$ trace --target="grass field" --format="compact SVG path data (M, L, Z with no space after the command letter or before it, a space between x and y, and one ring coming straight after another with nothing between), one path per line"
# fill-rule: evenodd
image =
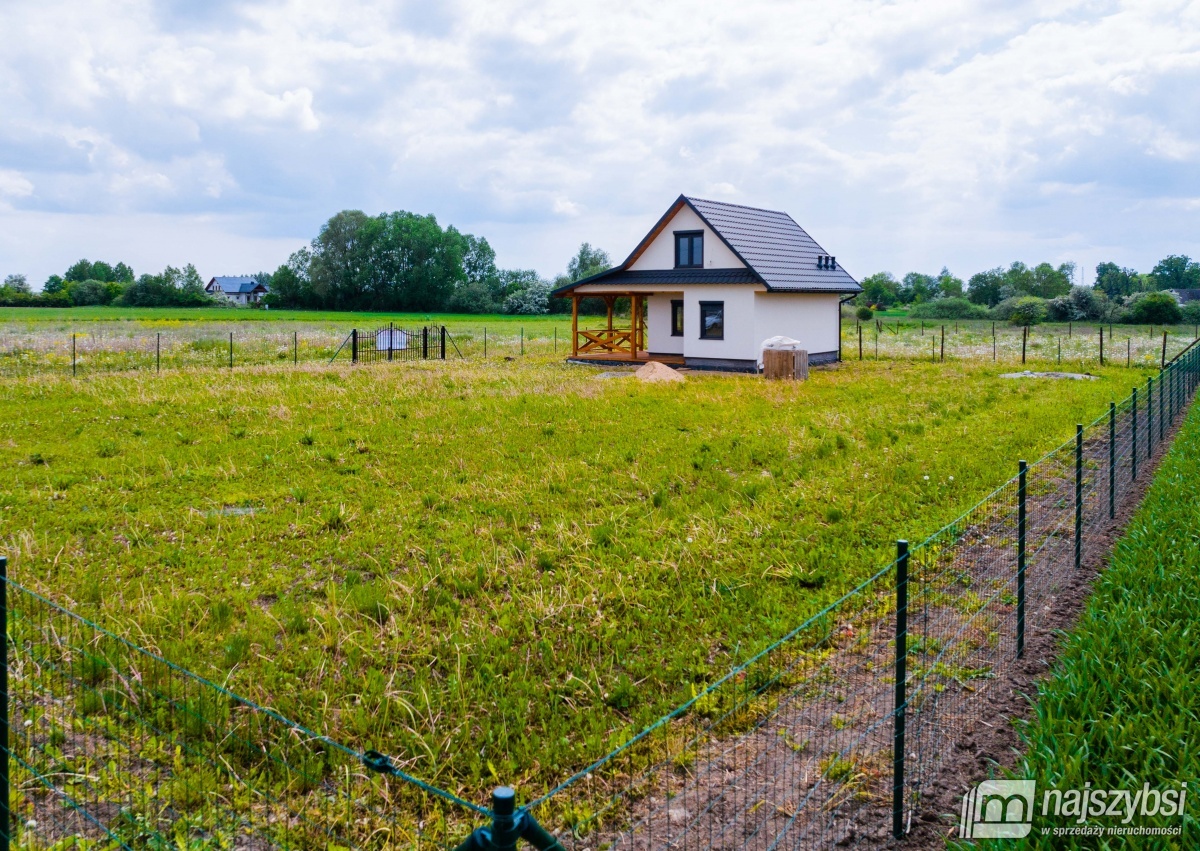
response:
M1195 796L1200 767L1200 692L1197 688L1200 648L1194 632L1200 619L1200 563L1196 556L1196 530L1200 524L1200 415L1193 409L1157 475L1144 502L1116 547L1109 568L1100 577L1082 618L1068 638L1052 676L1040 687L1033 720L1022 734L1028 751L1020 776L1036 778L1039 797L1045 788L1082 789L1086 783L1099 790L1141 790L1147 782L1152 789L1179 791L1181 781L1189 785L1185 817L1133 817L1132 825L1183 826L1183 836L1135 839L1137 848L1195 848L1200 826ZM1122 838L1044 837L1035 834L1028 847L1064 848L1129 847ZM1076 818L1039 819L1041 826L1068 825ZM1089 824L1115 825L1122 819L1093 817ZM1013 847L1010 840L993 844L995 848Z
M819 371L805 384L766 383L754 377L692 374L683 387L596 379L596 371L533 355L525 359L327 368L271 368L4 379L1 506L12 576L138 643L348 744L401 754L419 776L474 793L497 778L537 790L599 755L798 622L890 557L897 536L920 540L1013 473L1019 456L1033 460L1129 390L1129 372L1110 367L1095 381L1012 381L991 365L864 362Z

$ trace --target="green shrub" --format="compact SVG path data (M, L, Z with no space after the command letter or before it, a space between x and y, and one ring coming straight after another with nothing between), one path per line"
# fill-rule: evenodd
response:
M1009 322L1014 325L1023 326L1030 326L1039 324L1047 318L1047 306L1045 300L1034 296L1021 296L1004 300L992 310L992 315L995 319Z
M855 317L861 321L868 321L872 319L874 314L873 313L872 308L866 305L861 305L855 311Z
M1136 293L1127 304L1121 321L1134 324L1176 324L1182 320L1182 311L1174 296L1164 291Z
M988 317L987 309L981 305L974 304L965 298L959 297L936 299L916 305L909 313L910 318L929 319L982 319Z
M1191 324L1200 324L1200 301L1192 301L1185 304L1181 307L1181 318L1183 322Z

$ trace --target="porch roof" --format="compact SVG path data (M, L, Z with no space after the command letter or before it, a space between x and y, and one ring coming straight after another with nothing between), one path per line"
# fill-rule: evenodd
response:
M642 270L634 271L618 269L595 275L556 289L553 294L562 294L591 283L622 286L659 286L666 287L685 284L697 285L704 284L754 284L760 282L758 277L750 268L739 269L688 269L666 270Z

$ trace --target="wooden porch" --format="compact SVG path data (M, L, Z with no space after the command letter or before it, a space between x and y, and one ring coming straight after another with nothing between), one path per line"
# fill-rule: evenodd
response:
M608 293L582 296L572 292L572 350L571 359L586 361L643 363L653 360L668 363L683 363L683 356L650 356L646 349L646 295L641 293ZM607 313L604 327L591 329L579 328L579 302L582 297L598 297L606 301ZM628 327L616 326L615 303L620 296L630 298L631 307Z
M644 364L652 361L674 366L683 366L685 362L683 355L657 354L641 351L635 356L624 353L606 354L602 353L580 354L572 355L568 360L574 362L616 365L637 364Z

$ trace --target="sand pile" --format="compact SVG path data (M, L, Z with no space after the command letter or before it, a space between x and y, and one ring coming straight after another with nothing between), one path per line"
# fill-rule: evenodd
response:
M652 361L639 368L634 374L641 381L654 383L669 382L683 382L685 378L675 370L659 362Z

